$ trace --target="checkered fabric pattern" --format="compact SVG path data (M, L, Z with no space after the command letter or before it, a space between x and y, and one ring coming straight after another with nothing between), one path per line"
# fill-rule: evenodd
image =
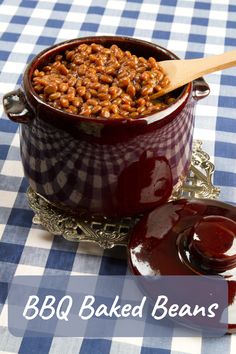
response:
M64 40L83 36L107 34L131 36L155 42L173 51L182 58L194 58L211 55L234 49L236 45L236 4L234 0L86 0L0 0L0 96L14 89L20 84L25 66L34 56L46 47ZM124 248L118 248L104 252L93 245L70 243L59 237L55 237L32 223L33 212L28 207L25 195L28 184L24 177L19 152L19 141L18 126L6 118L0 105L0 290L0 353L43 354L49 353L116 354L159 354L176 353L196 354L213 353L217 354L235 353L236 345L236 335L226 336L220 339L196 338L178 338L175 332L168 338L115 338L97 339L75 338L15 338L9 332L7 326L7 297L8 287L14 275L67 274L128 274ZM221 200L236 204L236 94L236 70L234 68L209 75L206 79L212 89L209 97L199 102L196 109L196 118L194 138L203 140L204 148L210 155L216 166L214 183L221 188Z

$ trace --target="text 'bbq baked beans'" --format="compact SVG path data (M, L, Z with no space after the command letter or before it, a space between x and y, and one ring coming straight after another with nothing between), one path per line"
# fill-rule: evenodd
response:
M175 99L167 95L153 102L150 98L152 94L159 91L169 84L169 80L165 75L157 61L152 56L147 59L134 55L128 51L123 51L116 45L106 48L99 44L92 43L91 45L81 44L72 50L68 50L54 57L54 60L41 68L34 71L32 82L35 91L41 99L53 107L71 113L86 116L109 118L137 117L150 114L163 109L175 101Z

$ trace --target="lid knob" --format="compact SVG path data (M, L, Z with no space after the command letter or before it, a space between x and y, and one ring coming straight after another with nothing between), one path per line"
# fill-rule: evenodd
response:
M194 226L194 230L189 243L189 249L191 260L201 268L213 272L222 272L234 268L236 265L236 222L223 216L205 216Z

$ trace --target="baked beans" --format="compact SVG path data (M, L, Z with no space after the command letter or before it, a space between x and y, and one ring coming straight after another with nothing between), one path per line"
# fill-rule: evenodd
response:
M150 97L153 93L157 92L169 84L169 80L158 63L155 58L151 57L147 59L143 57L138 57L129 51L123 51L116 45L106 48L99 44L93 43L90 45L82 44L71 50L67 50L63 53L56 55L53 60L45 65L40 69L36 69L33 74L32 83L35 91L41 99L53 107L71 113L86 116L91 116L109 118L137 117L150 114L165 108L176 100L168 95L152 101Z

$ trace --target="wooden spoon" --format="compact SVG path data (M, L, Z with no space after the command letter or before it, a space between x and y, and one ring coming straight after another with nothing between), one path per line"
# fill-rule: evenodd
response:
M236 49L222 54L205 58L182 60L169 60L163 61L159 63L167 77L168 77L170 81L169 85L156 93L150 96L151 99L155 99L184 85L204 75L220 70L236 66Z

